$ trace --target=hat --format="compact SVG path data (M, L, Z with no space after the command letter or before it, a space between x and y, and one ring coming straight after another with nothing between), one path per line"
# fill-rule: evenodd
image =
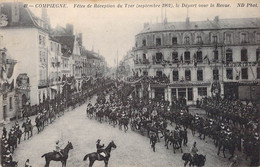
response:
M101 141L99 138L96 142L97 142L97 143Z
M57 145L59 142L59 140L57 140L56 143Z

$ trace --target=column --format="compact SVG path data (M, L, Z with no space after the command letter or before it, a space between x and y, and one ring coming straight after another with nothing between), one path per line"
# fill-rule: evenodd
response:
M168 87L164 88L164 97L165 101L168 101L168 89L167 88Z
M172 94L171 89L168 85L168 101L170 102L170 106L172 103Z

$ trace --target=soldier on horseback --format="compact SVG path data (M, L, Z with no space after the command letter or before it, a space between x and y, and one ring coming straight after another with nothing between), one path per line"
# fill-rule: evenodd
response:
M197 155L198 150L196 146L196 142L194 142L193 144L193 148L192 146L190 153L191 153L191 162L194 162L195 155L196 157Z
M101 156L105 157L106 155L103 148L104 148L104 144L101 145L100 143L101 141L99 138L96 143L97 152L99 156ZM102 153L103 153L103 154L102 155Z
M56 143L55 148L57 149L55 150L62 158L63 156L63 155L61 151L62 142L61 144L59 140L57 140Z
M6 152L6 153L3 158L3 164L6 166L11 166L12 162L13 162L13 158L11 153L8 149Z

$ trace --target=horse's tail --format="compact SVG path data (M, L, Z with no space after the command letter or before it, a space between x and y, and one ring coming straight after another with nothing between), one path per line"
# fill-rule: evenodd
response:
M89 154L85 155L85 157L83 159L83 161L86 161L89 156Z
M45 154L41 156L42 158L46 156L46 154Z

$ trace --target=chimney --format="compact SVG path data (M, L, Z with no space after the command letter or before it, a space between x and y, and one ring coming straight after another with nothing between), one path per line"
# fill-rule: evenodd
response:
M144 28L147 28L149 25L149 23L147 22L145 23L144 24Z
M217 22L219 22L219 16L215 16L215 17L214 21Z
M19 3L15 2L16 3L12 3L12 7L11 11L12 15L12 22L17 23L15 22L19 22L20 18L20 14Z
M78 38L79 45L82 46L82 41L83 43L82 37L82 33L79 33Z
M71 24L66 24L66 30L69 35L73 35L74 31L73 33L74 29L73 31L73 25Z

